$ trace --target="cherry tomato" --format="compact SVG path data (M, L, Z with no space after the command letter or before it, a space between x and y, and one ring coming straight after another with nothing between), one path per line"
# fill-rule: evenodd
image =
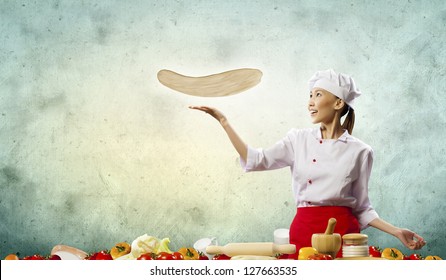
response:
M90 254L84 259L87 260L96 260L96 258L98 254L98 252L94 252L96 253Z
M162 252L157 255L156 260L175 260L173 254L171 254L166 252Z
M319 254L314 254L309 256L308 259L309 260L333 260L333 257L331 255L318 253Z
M369 246L369 256L372 257L381 258L381 251L379 247L373 246Z
M29 256L24 257L23 260L43 260L45 259L42 255L36 254L35 255Z
M172 253L174 260L184 260L184 256L179 252L176 252Z
M50 255L48 258L48 260L61 260L61 257L58 255Z
M112 256L110 254L107 250L103 250L98 252L97 252L91 255L87 256L86 260L113 260Z
M143 254L136 259L138 260L155 260L156 258L155 254L151 253L147 253Z
M199 252L199 260L209 260L209 257L202 252Z
M421 255L419 254L414 253L414 254L409 255L409 260L421 260L423 259Z
M212 259L215 260L229 260L232 258L224 254L216 254L218 255L214 255Z
M293 258L292 255L288 254L279 254L275 257L278 259L291 259Z

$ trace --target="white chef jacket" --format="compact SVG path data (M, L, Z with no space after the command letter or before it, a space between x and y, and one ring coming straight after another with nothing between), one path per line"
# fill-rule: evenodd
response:
M371 204L368 195L368 184L373 163L373 151L371 147L349 134L347 130L337 139L322 139L321 128L309 128L307 129L291 129L284 138L267 149L248 147L247 162L241 161L242 166L246 172L253 171L272 170L289 166L292 176L292 190L297 207L322 206L346 206L352 208L352 212L357 218L362 230L368 227L368 223L379 216Z

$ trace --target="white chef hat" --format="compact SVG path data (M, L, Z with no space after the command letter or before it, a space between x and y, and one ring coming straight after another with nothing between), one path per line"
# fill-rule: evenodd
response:
M349 106L353 108L355 98L361 95L361 91L357 88L353 78L345 74L340 73L336 73L333 69L327 69L329 70L318 71L310 78L309 82L309 86L310 92L314 87L321 88L326 90L345 101Z

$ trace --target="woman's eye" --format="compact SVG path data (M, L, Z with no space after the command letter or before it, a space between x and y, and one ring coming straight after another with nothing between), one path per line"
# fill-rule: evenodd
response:
M322 96L322 94L318 92L316 95L316 96L320 97L318 96Z

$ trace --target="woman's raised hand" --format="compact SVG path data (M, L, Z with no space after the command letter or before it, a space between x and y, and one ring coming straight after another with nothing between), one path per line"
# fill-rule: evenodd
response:
M247 146L244 142L238 135L229 123L226 118L224 114L218 110L214 108L206 106L189 106L189 108L205 112L213 117L218 120L221 125L227 134L231 142L243 161L246 162L247 160L247 156L248 150Z
M189 106L190 109L194 109L197 110L202 111L210 115L215 118L215 119L221 123L226 120L226 118L224 114L220 111L215 108L210 107L206 106Z

